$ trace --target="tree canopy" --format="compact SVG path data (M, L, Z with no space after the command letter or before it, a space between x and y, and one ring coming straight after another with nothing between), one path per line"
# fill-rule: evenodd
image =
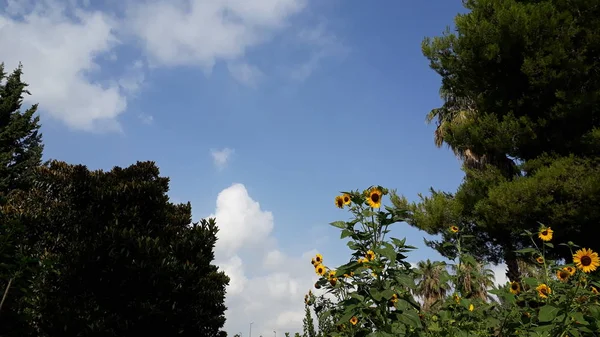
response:
M213 264L217 228L214 219L204 220L191 225L191 204L171 204L167 195L169 179L159 176L159 171L153 162L139 162L127 168L116 167L109 171L91 171L82 165L71 165L57 161L52 161L36 170L34 188L10 194L3 221L18 221L26 230L21 245L29 247L31 255L37 258L43 266L31 280L32 294L21 309L30 312L36 336L111 336L150 335L157 330L166 335L191 336L217 336L224 324L224 297L229 278Z
M600 250L598 239L600 216L597 206L600 200L600 60L600 0L465 0L464 5L470 12L456 16L456 31L423 40L423 53L429 59L431 68L441 76L443 105L429 112L428 120L437 122L435 138L438 147L445 143L463 160L464 180L455 193L432 191L431 196L421 196L420 202L410 203L403 197L395 198L396 206L410 208L412 214L409 223L432 234L445 234L449 225L458 225L465 231L474 235L471 241L471 251L481 258L492 262L507 261L510 279L518 278L517 257L513 251L529 243L521 234L524 230L537 231L540 222L554 229L555 242L577 241L581 245ZM432 241L431 245L448 257L454 254L446 248ZM561 249L556 257L566 257L569 253L568 249Z

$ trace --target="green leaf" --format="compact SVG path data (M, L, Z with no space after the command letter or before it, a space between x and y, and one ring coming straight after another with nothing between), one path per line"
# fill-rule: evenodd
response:
M539 281L536 278L528 277L521 280L527 285L532 287L536 287L539 285Z
M346 222L342 221L334 221L336 222L331 222L330 225L341 229L345 229L347 227Z
M380 302L383 296L383 294L378 290L374 288L371 288L370 290L370 294L373 299L377 302Z
M586 321L582 312L576 312L571 314L573 318L579 324L584 325L588 325L590 324Z
M412 289L413 288L415 287L414 278L406 274L402 273L396 275L395 280L401 285Z
M548 304L540 308L539 314L538 318L540 322L551 322L558 314L560 309Z
M554 248L554 245L553 244L549 242L545 242L544 245L550 248Z
M355 233L352 231L347 229L343 229L341 233L340 239L343 239L350 236Z
M523 248L525 249L521 249L514 252L522 254L531 253L536 253L537 251L536 249L532 248Z

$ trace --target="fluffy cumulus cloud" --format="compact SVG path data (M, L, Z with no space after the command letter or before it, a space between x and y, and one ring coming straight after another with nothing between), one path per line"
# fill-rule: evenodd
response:
M300 331L302 327L302 319L304 314L303 301L304 294L314 285L317 277L311 273L306 273L307 261L318 252L313 250L294 256L290 256L279 249L272 233L274 226L274 218L272 213L262 209L259 203L252 198L243 184L235 184L220 192L217 198L215 213L208 217L216 217L219 228L218 241L215 250L216 262L230 277L226 302L228 309L226 313L227 319L225 330L231 335L241 332L245 336L249 335L250 323L252 323L252 336L271 336L275 330L282 337L284 332Z
M225 62L232 77L244 85L255 87L266 74L246 59L247 50L264 44L290 27L291 19L299 13L306 12L309 0L156 0L122 1L107 0L96 2L85 0L5 0L6 6L0 9L0 50L7 69L14 69L21 61L25 68L25 79L30 85L30 90L34 95L28 103L39 102L42 113L65 124L74 129L90 131L121 130L117 118L126 111L129 102L142 88L146 78L144 72L155 67L192 66L203 70L208 74L217 62ZM311 44L311 48L322 49L325 33L314 35L302 33L302 39L321 42ZM313 56L296 77L303 77L313 69L319 56ZM134 50L142 59L128 60L123 50ZM140 116L141 123L152 122L152 116ZM303 27L294 27L289 31L302 31Z

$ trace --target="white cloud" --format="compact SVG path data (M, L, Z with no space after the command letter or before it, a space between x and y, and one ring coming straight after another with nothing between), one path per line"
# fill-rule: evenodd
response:
M227 308L225 330L231 335L241 332L247 337L250 323L254 321L251 332L255 336L271 336L275 330L280 337L285 332L301 331L304 312L303 297L313 286L317 279L310 265L310 258L316 254L315 249L295 257L286 254L275 247L262 249L256 249L275 241L271 233L274 225L272 212L262 210L259 204L249 196L244 185L235 184L219 193L215 214L208 217L216 217L219 228L218 239L215 249L216 262L231 278L226 299Z
M503 286L504 285L508 282L508 278L506 275L507 266L503 263L499 264L490 266L490 269L494 272L495 278L495 284L499 286Z
M237 80L238 82L247 86L255 88L257 86L258 82L263 76L263 72L257 67L244 62L238 62L234 63L228 63L228 70L233 78Z
M317 70L323 60L328 57L335 56L344 56L349 52L348 48L342 44L338 37L327 30L324 23L321 23L312 28L305 28L298 33L298 39L301 43L311 47L311 52L307 60L295 66L290 69L290 77L295 80L302 81L306 80L313 72Z
M127 61L118 52L117 46L140 48L141 57L151 67L186 65L199 67L209 74L217 61L226 61L231 76L242 84L255 87L264 75L262 71L245 60L247 50L265 43L288 28L291 18L306 9L308 0L150 0L119 2L106 0L106 4L114 7L103 11L91 9L88 0L59 1L55 0L6 0L6 6L0 10L0 48L7 70L14 69L21 61L24 66L24 80L29 83L33 96L27 97L27 103L40 103L40 111L46 116L61 121L73 129L89 131L121 131L118 117L127 110L128 98L140 91L146 70L140 60L123 71L108 73L106 67ZM319 34L300 33L300 37L320 49L306 65L301 65L295 77L306 78L314 69L324 53L320 48L328 35L324 32ZM97 80L99 74L103 80Z
M227 165L235 151L229 148L225 148L221 150L211 150L211 154L214 163L217 168L222 169Z
M23 16L21 21L0 13L0 47L7 70L13 70L21 61L24 66L24 80L30 84L29 90L34 94L25 98L27 103L39 102L42 110L52 117L61 120L71 127L89 131L100 129L120 130L115 118L126 110L127 101L117 84L103 85L89 79L91 74L100 70L94 58L109 51L119 43L114 32L115 22L106 15L95 11L73 11L74 19L67 16L66 8L67 4L49 1L34 4L14 5L18 2L9 2L10 14Z
M288 18L305 8L305 0L224 0L220 1L200 0L184 0L180 1L164 0L136 2L128 8L128 26L132 33L141 39L141 43L153 65L159 66L192 65L203 67L209 73L217 60L234 60L244 56L246 49L264 42L274 30L282 27Z

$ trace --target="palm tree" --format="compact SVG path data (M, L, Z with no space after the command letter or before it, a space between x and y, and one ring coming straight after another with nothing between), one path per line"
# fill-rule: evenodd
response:
M468 261L464 261L460 265L460 270L458 266L452 266L457 276L457 288L460 289L465 298L478 299L485 301L494 301L493 297L488 293L488 289L493 288L495 281L495 276L494 272L482 263L474 261L470 262Z
M414 294L423 300L422 310L427 311L431 310L437 302L445 297L447 292L450 288L449 282L449 276L446 268L446 264L442 262L432 262L428 259L427 261L422 261L418 262L415 272L417 273L417 285Z

